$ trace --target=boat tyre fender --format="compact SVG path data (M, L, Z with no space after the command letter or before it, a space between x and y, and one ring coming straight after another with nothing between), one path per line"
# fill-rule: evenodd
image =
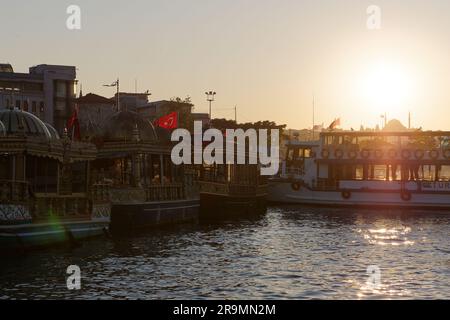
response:
M397 151L394 149L390 149L388 152L388 157L391 159L395 159L397 156Z
M334 154L337 159L342 159L344 154L344 152L340 149L336 149L335 152L335 154Z
M411 156L411 151L408 149L403 149L401 153L402 158L405 160L409 159Z
M379 149L375 150L375 156L377 159L381 159L383 156L383 151Z
M356 159L357 155L357 152L353 150L351 151L349 151L348 155L350 159Z
M370 157L370 151L366 149L362 150L361 154L362 158L366 159Z
M434 160L438 158L439 156L439 151L435 149L431 150L429 152L429 157Z
M401 199L405 201L410 201L412 197L410 192L408 191L402 191L401 194Z
M291 186L294 191L299 191L301 187L301 184L298 182L293 182Z
M342 191L342 197L345 199L350 199L351 197L351 192L347 190L343 190L345 191Z
M424 151L421 149L417 149L414 153L415 158L418 159L422 159L424 156Z
M450 149L446 149L444 152L444 156L446 159L450 159Z

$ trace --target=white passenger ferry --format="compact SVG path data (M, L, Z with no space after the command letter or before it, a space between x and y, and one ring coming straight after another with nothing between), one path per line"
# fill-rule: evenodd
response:
M414 131L396 132L374 131L329 131L321 133L319 141L311 142L291 141L287 142L287 153L281 167L279 175L269 180L268 201L283 203L299 203L320 205L379 206L425 208L450 208L450 132L436 131Z

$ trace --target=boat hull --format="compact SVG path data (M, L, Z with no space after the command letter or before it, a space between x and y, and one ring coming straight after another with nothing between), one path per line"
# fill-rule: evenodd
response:
M203 220L209 220L222 219L264 214L267 209L266 195L256 196L236 196L220 194L204 193L200 194L201 207L200 218Z
M79 241L85 239L103 235L108 232L109 223L109 219L100 219L96 220L59 221L41 223L33 223L9 225L0 225L0 252L10 252L40 248L65 243L75 244Z
M178 224L197 220L199 215L200 202L197 198L193 200L180 200L172 201L150 202L144 202L124 204L113 204L111 214L111 231L115 234L128 234L135 230L149 228L157 226Z
M423 208L426 209L446 209L450 210L450 193L446 192L426 192L414 190L408 192L410 195L410 199L404 199L400 190L371 190L367 189L355 190L312 190L302 186L298 190L294 190L291 181L275 181L269 183L268 192L269 190L268 201L272 203L281 203L321 205L326 206L352 206L375 207Z

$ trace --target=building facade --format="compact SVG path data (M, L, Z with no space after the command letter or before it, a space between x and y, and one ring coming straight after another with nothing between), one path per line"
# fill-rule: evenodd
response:
M48 65L39 65L29 68L29 73L22 73L14 72L13 67L9 64L0 64L0 109L11 108L16 108L32 113L45 122L53 126L61 134L66 126L66 122L73 110L76 91L76 68L72 66Z

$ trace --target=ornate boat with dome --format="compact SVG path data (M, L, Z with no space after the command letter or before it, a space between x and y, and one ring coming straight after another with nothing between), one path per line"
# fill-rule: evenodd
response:
M113 233L129 233L136 229L197 220L200 205L198 195L195 191L193 172L188 171L184 166L176 166L172 163L170 154L172 146L170 139L169 132L161 128L155 128L150 121L144 118L138 113L124 110L120 111L105 119L99 130L99 134L92 136L98 148L98 155L91 168L91 183L95 189L110 194L112 204L111 221L111 229Z
M97 150L94 144L71 141L66 135L60 137L55 129L30 113L19 110L0 110L0 251L34 248L65 242L75 242L80 239L103 234L110 224L110 205L108 196L89 186L90 163L96 158Z
M450 209L450 132L407 130L400 132L378 131L325 131L320 134L320 140L311 142L290 141L287 145L287 152L279 175L270 179L268 200L273 202L313 204L318 205L377 206L419 208L441 208Z

